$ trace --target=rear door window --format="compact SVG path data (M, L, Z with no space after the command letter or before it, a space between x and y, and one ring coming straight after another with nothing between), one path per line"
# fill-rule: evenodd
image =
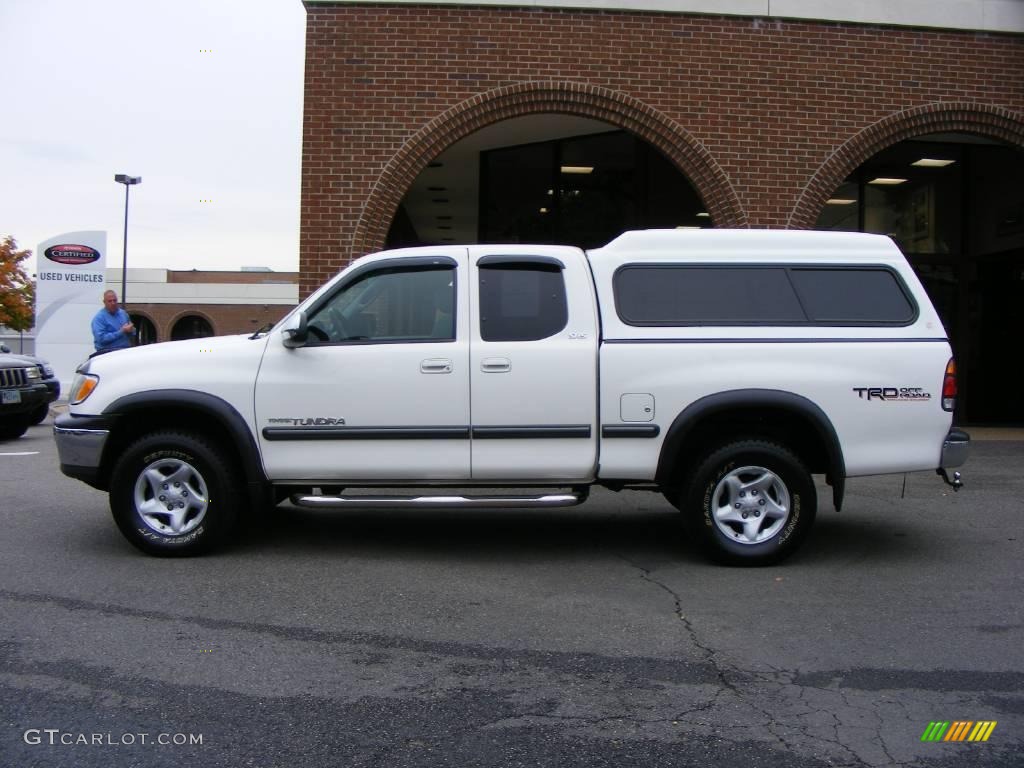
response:
M479 276L480 332L483 341L533 341L550 337L563 330L568 322L567 299L562 265L557 259L542 257L511 257L489 256L478 260Z

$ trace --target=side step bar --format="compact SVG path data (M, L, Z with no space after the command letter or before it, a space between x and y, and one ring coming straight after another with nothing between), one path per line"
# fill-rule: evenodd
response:
M355 496L294 494L290 499L293 505L309 508L360 509L460 508L471 509L494 508L550 508L575 506L586 500L586 491L560 494L504 496Z

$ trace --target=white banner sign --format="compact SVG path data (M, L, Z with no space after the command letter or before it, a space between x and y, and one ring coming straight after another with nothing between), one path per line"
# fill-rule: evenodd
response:
M102 296L105 289L106 231L82 231L62 234L39 244L37 252L36 313L36 355L50 361L61 384L62 395L67 396L76 367L94 351L91 329L91 318L103 307Z

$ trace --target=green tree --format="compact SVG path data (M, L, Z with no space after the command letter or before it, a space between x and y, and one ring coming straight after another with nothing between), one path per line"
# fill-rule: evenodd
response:
M9 235L0 242L0 324L16 331L30 330L34 322L35 285L26 273L22 263L32 255L30 250L19 251L15 239Z

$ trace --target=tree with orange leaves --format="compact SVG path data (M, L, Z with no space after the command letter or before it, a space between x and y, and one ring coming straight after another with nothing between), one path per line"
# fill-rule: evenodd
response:
M35 286L26 273L22 263L32 255L30 250L19 251L15 239L9 235L0 242L0 324L16 331L30 330L34 323Z

